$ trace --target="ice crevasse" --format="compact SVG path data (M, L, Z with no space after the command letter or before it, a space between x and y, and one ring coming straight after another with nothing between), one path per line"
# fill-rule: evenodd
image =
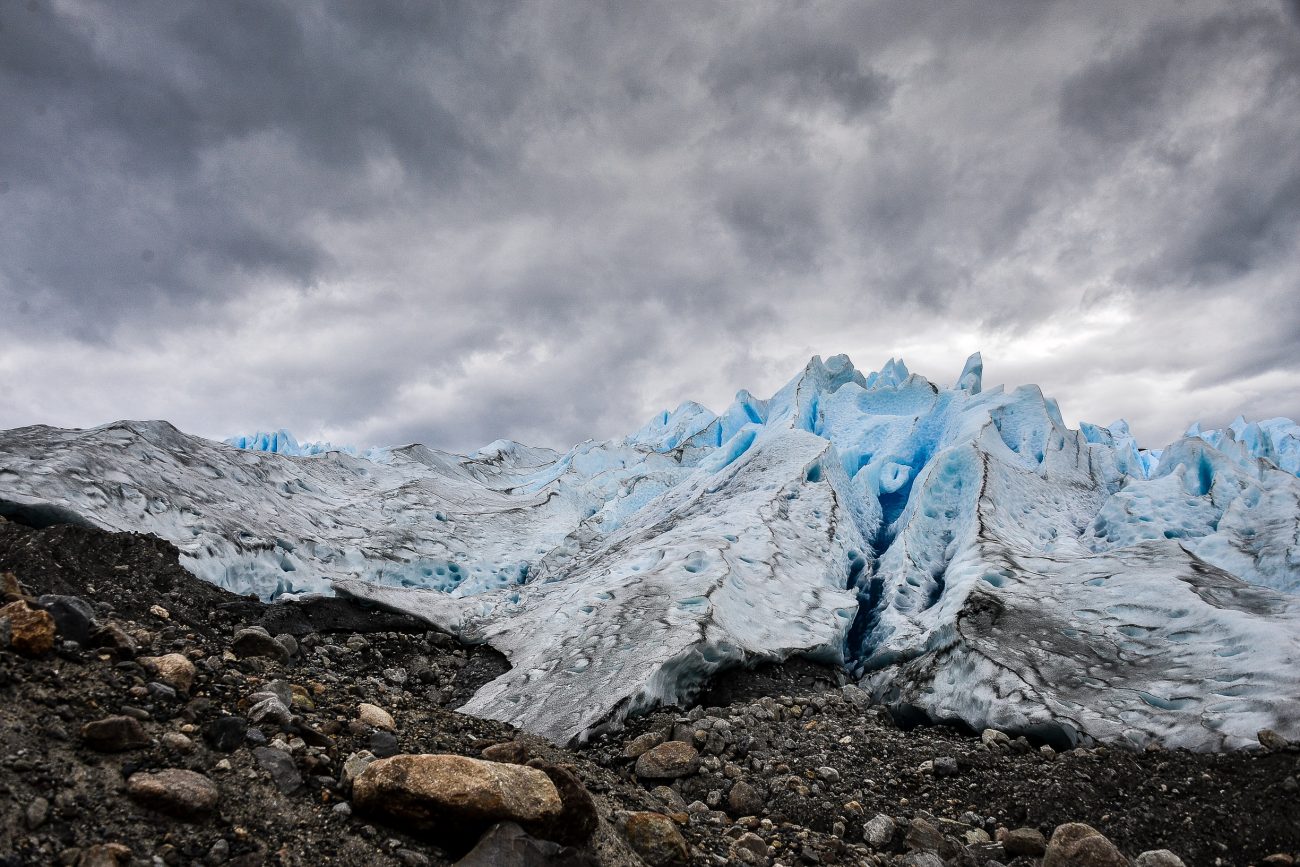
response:
M1030 733L1059 744L1091 740L1207 749L1246 746L1263 727L1300 738L1300 427L1283 418L1188 433L1160 450L1143 450L1122 422L1067 428L1055 403L1034 386L985 389L978 353L949 386L933 383L896 360L865 374L844 357L816 358L770 399L742 391L721 414L688 402L623 438L580 444L563 453L502 440L465 457L417 445L359 452L297 441L284 431L214 443L158 422L121 422L86 431L31 427L0 433L0 509L33 520L80 520L111 529L153 532L177 544L186 567L211 582L266 597L335 590L415 614L470 641L488 642L508 656L512 669L473 696L464 711L514 723L560 742L583 738L651 705L688 699L719 668L802 655L842 665L879 700L911 715Z

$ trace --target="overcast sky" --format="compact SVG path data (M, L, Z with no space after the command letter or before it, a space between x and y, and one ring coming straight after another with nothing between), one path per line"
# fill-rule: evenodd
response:
M1300 415L1300 2L990 1L803 3L427 3L0 0L0 425L90 426L119 418L167 418L187 431L216 437L284 425L302 437L363 444L419 441L463 451L502 437L555 446L631 432L653 412L693 398L720 410L741 386L768 395L815 354L847 353L865 370L901 354L913 370L950 385L970 351L984 351L986 384L1038 382L1072 422L1128 417L1143 444L1160 445L1195 420Z

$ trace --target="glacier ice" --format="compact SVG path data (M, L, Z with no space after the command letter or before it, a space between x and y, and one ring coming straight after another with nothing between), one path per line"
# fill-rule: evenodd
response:
M466 712L509 721L558 741L583 738L655 703L687 700L714 670L797 654L842 664L883 702L906 712L1029 733L1062 743L1086 740L1210 748L1244 746L1265 726L1300 737L1300 429L1285 418L1189 432L1163 449L1141 449L1124 422L1067 428L1056 404L1035 386L984 388L982 358L976 353L950 387L940 387L896 360L865 374L844 356L816 359L768 400L743 391L719 415L692 401L657 415L629 437L582 443L563 453L501 440L465 457L418 445L360 451L298 441L285 431L213 442L184 434L164 422L121 422L85 431L30 427L0 433L0 511L84 520L110 529L152 532L177 544L187 569L222 586L267 597L334 590L411 612L470 641L488 642L507 655L513 668L470 699Z

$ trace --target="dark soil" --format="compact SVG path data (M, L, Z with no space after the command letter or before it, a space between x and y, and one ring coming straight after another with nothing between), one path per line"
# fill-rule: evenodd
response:
M1170 848L1189 865L1247 865L1275 853L1300 854L1300 752L1292 749L1221 755L1078 749L1058 754L1020 740L987 748L977 736L941 727L902 728L833 670L802 662L726 674L708 687L694 710L662 709L578 750L562 750L498 723L453 712L473 691L505 670L504 658L487 648L465 647L407 617L372 610L338 599L266 605L200 582L178 565L175 548L153 537L62 525L34 528L0 521L0 572L15 572L30 596L53 593L81 596L92 604L101 623L116 623L138 640L140 656L179 652L194 660L198 674L190 695L168 696L133 659L67 643L38 658L0 649L0 865L88 864L93 845L120 842L131 851L119 864L419 865L453 863L466 845L450 836L417 836L372 816L350 815L342 765L356 751L447 752L477 757L485 746L518 738L538 758L571 765L597 803L601 827L581 852L602 864L638 864L619 831L622 811L653 810L674 815L698 865L737 863L751 856L734 842L748 832L768 848L760 864L903 864L906 825L917 818L943 832L945 863L1037 865L1038 858L1011 858L978 838L1025 825L1049 834L1060 822L1087 821L1132 857L1148 849ZM133 771L183 767L207 775L222 793L214 816L186 822L141 807L125 795L124 781ZM248 716L248 696L278 678L299 686L310 701L295 703L291 722L251 725L252 738L224 753L201 734L218 716ZM700 773L670 781L638 780L624 747L645 732L692 742L704 756ZM80 737L83 723L123 713L140 719L151 744L119 753L96 753ZM286 662L229 653L233 632L254 623L297 638L300 651ZM287 741L302 786L284 795L252 754L257 741ZM382 706L397 720L395 736L366 727L356 717L362 701ZM899 830L877 846L864 841L863 825L879 813L892 819ZM744 817L728 803L733 787L742 781L760 797L759 808Z

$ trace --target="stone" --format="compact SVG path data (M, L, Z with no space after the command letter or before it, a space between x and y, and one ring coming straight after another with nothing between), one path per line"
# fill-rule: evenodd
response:
M911 820L904 842L908 849L926 851L939 851L944 847L945 841L942 833L933 825L920 817Z
M597 808L594 800L572 768L567 766L547 763L538 759L534 759L527 764L546 774L556 789L561 799L562 807L560 815L546 824L542 836L565 845L579 846L590 839L599 824Z
M727 812L734 817L753 816L761 816L765 809L766 801L762 792L754 785L744 780L738 780L733 785L727 796Z
M274 635L274 640L282 647L288 657L292 657L297 655L299 649L297 640L294 636L286 633Z
M669 741L648 750L637 759L634 770L638 776L647 779L674 779L693 775L700 770L700 756L695 748L681 741Z
M673 820L659 813L647 812L634 812L627 815L624 833L630 845L643 860L652 867L667 867L671 865L686 863L689 857L689 848Z
M411 823L418 827L431 828L439 823L513 821L526 824L552 821L562 813L563 803L555 786L546 774L534 768L443 754L408 755L376 759L353 782L353 802L358 809Z
M48 594L39 597L36 601L41 608L50 614L54 621L57 633L61 638L74 641L83 646L88 646L95 624L94 610L86 600L76 596Z
M1009 748L1012 739L1006 734L995 729L987 728L982 731L980 736L981 742L985 747L992 748Z
M153 616L163 620L170 620L170 613L167 609L160 605L155 604L150 606L149 611Z
M513 764L527 764L532 757L531 751L527 745L519 741L510 741L503 743L491 745L480 751L484 759L491 761Z
M1043 834L1036 829L1024 827L1009 831L1001 837L1001 842L1008 856L1015 857L1021 856L1034 857L1041 857L1046 850L1046 840Z
M377 757L366 749L349 755L344 762L342 770L342 781L346 791L350 791L351 787L355 780Z
M91 643L95 646L107 649L114 655L121 659L133 658L138 651L138 645L134 638L130 635L116 622L110 622L99 627L90 636Z
M909 853L903 858L902 863L905 867L944 867L944 860L934 853L929 851L914 851Z
M1166 849L1146 851L1138 855L1134 862L1134 867L1185 867L1184 863L1180 857Z
M373 704L367 703L359 703L357 713L357 717L359 721L368 726L389 731L395 731L395 722L392 716L385 710Z
M0 629L7 637L7 644L18 652L32 656L46 654L53 648L56 631L54 618L47 612L41 609L33 608L24 600L17 600L0 608L0 623L7 623Z
M892 839L896 830L897 826L893 818L883 814L877 814L864 825L863 831L866 842L877 849L886 846Z
M211 721L203 726L202 732L204 740L214 749L223 752L230 752L236 749L244 743L248 726L247 721L241 717L235 716L223 716Z
M957 762L955 758L946 756L940 756L933 759L933 772L936 777L947 777L956 776L959 770Z
M1292 867L1295 862L1294 857L1287 853L1274 853L1265 857L1260 863L1269 867Z
M455 867L597 867L597 861L589 855L551 841L539 839L530 835L517 823L506 822L493 825L480 839L473 849L460 860L455 863Z
M737 860L751 864L766 864L769 853L768 845L761 837L754 833L746 831L733 841L730 848L732 856Z
M1260 744L1267 750L1273 752L1286 750L1290 745L1290 741L1285 737L1270 729L1262 729L1257 734L1257 738Z
M15 601L27 598L27 594L24 591L15 573L11 572L0 573L0 601L6 604Z
M161 682L180 692L188 694L193 684L196 672L194 664L182 654L171 653L162 656L154 657L141 657L137 661Z
M303 783L302 776L290 754L281 750L270 747L256 747L253 751L254 759L261 768L269 773L277 789L284 794L289 794L300 788Z
M218 838L209 849L205 857L205 862L209 865L218 865L226 863L230 855L230 846L228 841L224 838Z
M76 867L119 867L130 859L132 854L130 849L121 843L108 843L91 846L82 851L76 863Z
M666 805L678 812L682 812L686 810L687 804L684 798L678 793L669 787L661 785L650 790L650 794Z
M396 737L393 733L381 730L373 731L367 738L366 743L368 749L376 756L382 758L394 756L400 753L399 745Z
M50 805L46 798L37 796L29 803L25 811L25 820L28 830L35 830L42 826L48 818Z
M633 739L625 744L622 753L624 759L636 759L649 750L664 742L662 735L656 732L647 732Z
M288 660L288 655L283 646L273 638L265 628L258 626L253 626L239 630L234 634L230 648L241 658L250 657L265 657L284 662ZM291 698L286 698L284 703L288 704Z
M199 819L214 811L220 799L220 791L208 778L196 772L182 769L168 769L155 772L137 772L127 780L127 793L135 801L151 809L182 819Z
M1067 823L1056 828L1046 846L1042 867L1128 867L1129 861L1111 842L1092 827L1082 823Z
M149 746L150 740L139 721L129 716L112 716L87 723L81 727L81 735L88 747L100 752L118 752Z
M182 754L187 754L192 752L195 746L193 741L187 736L180 732L168 732L163 734L160 740L162 745L169 750Z

